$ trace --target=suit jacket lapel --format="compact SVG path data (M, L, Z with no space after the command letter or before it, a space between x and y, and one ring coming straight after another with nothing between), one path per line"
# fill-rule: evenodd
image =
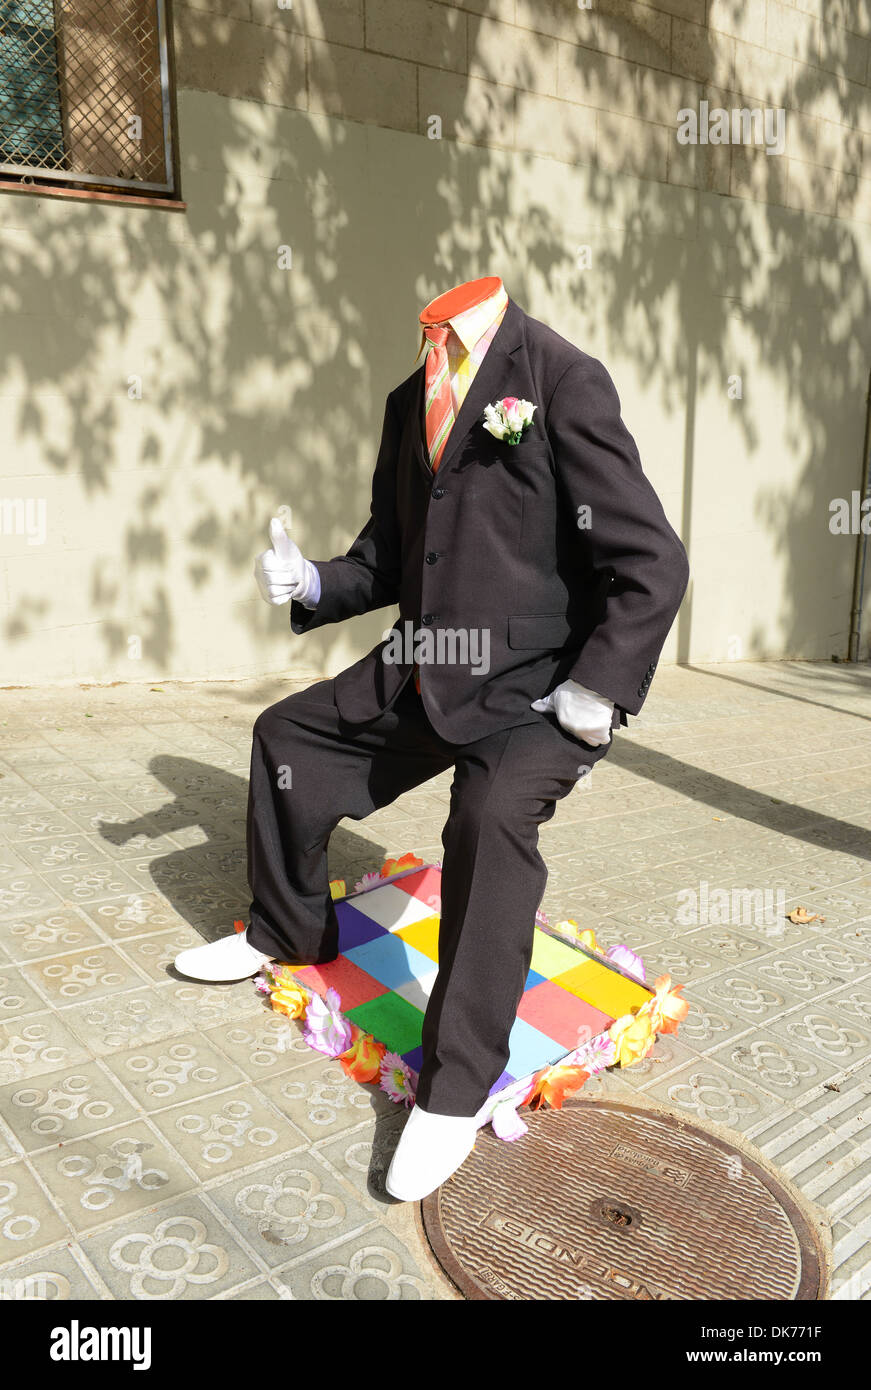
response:
M476 373L451 429L438 470L438 476L442 475L472 429L482 418L486 405L498 399L502 381L513 356L523 342L523 310L509 297L505 315ZM421 375L415 409L418 423L416 453L428 479L433 478L426 441L423 409L425 390L425 364L420 369Z

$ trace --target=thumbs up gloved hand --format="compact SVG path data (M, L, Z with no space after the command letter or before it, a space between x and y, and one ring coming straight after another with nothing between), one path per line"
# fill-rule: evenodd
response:
M540 712L548 712L552 710L561 726L574 736L594 746L606 744L611 740L611 722L614 706L613 702L571 680L566 680L547 696L532 702L531 708Z
M258 555L255 561L254 572L262 596L269 603L277 606L295 600L310 608L314 608L320 596L320 579L316 567L303 557L297 545L287 534L280 520L274 517L270 521L269 531L272 548Z

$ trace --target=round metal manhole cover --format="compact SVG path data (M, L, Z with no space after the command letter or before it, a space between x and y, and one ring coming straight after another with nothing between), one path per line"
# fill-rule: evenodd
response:
M530 1130L519 1142L507 1143L482 1130L472 1155L454 1175L422 1204L423 1227L436 1259L461 1292L471 1299L570 1300L813 1300L823 1298L824 1262L815 1229L777 1179L739 1150L678 1117L613 1101L568 1101L561 1111L523 1112Z

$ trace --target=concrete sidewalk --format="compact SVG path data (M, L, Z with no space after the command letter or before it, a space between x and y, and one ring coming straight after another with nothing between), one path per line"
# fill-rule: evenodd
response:
M251 725L259 710L309 681L3 691L0 719L0 1298L29 1286L55 1298L455 1298L418 1238L414 1209L389 1201L380 1186L405 1115L371 1087L356 1086L302 1043L300 1026L273 1015L250 983L201 986L174 976L170 962L181 948L227 933L247 908L244 819ZM639 1067L589 1082L584 1094L639 1095L738 1132L781 1169L832 1221L834 1298L871 1298L871 672L867 666L778 663L659 670L649 701L590 779L562 802L540 839L551 874L543 906L553 923L567 916L596 931L602 946L624 942L642 954L650 976L668 971L693 1006L677 1038L664 1037ZM361 823L343 822L331 841L331 873L350 882L401 851L439 859L450 783L448 773ZM736 895L725 925L687 918L687 893L709 902L715 889L771 892L776 911L766 924L747 919ZM799 903L826 919L802 927L784 918Z

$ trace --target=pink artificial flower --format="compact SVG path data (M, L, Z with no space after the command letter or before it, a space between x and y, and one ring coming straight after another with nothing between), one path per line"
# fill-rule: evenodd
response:
M355 884L354 892L366 892L382 882L379 872L365 873L362 879Z
M512 1142L519 1139L528 1132L528 1126L521 1118L517 1112L517 1107L521 1102L518 1096L497 1104L494 1109L490 1118L493 1131L500 1139Z
M595 1075L614 1063L616 1059L616 1045L607 1032L594 1038L585 1050L583 1061L583 1066L591 1075Z
M646 977L645 969L641 957L624 945L618 945L609 948L606 952L606 957L644 983Z
M312 995L306 1013L306 1023L303 1040L312 1048L330 1057L336 1057L348 1050L352 1040L352 1031L350 1023L342 1017L340 1012L341 1000L335 989L329 989L324 1000L317 995Z
M268 995L272 992L268 979L261 973L255 977L254 982L256 991L261 994Z
M413 1104L418 1077L398 1054L387 1051L381 1062L381 1088L395 1103L402 1103L409 1107Z

